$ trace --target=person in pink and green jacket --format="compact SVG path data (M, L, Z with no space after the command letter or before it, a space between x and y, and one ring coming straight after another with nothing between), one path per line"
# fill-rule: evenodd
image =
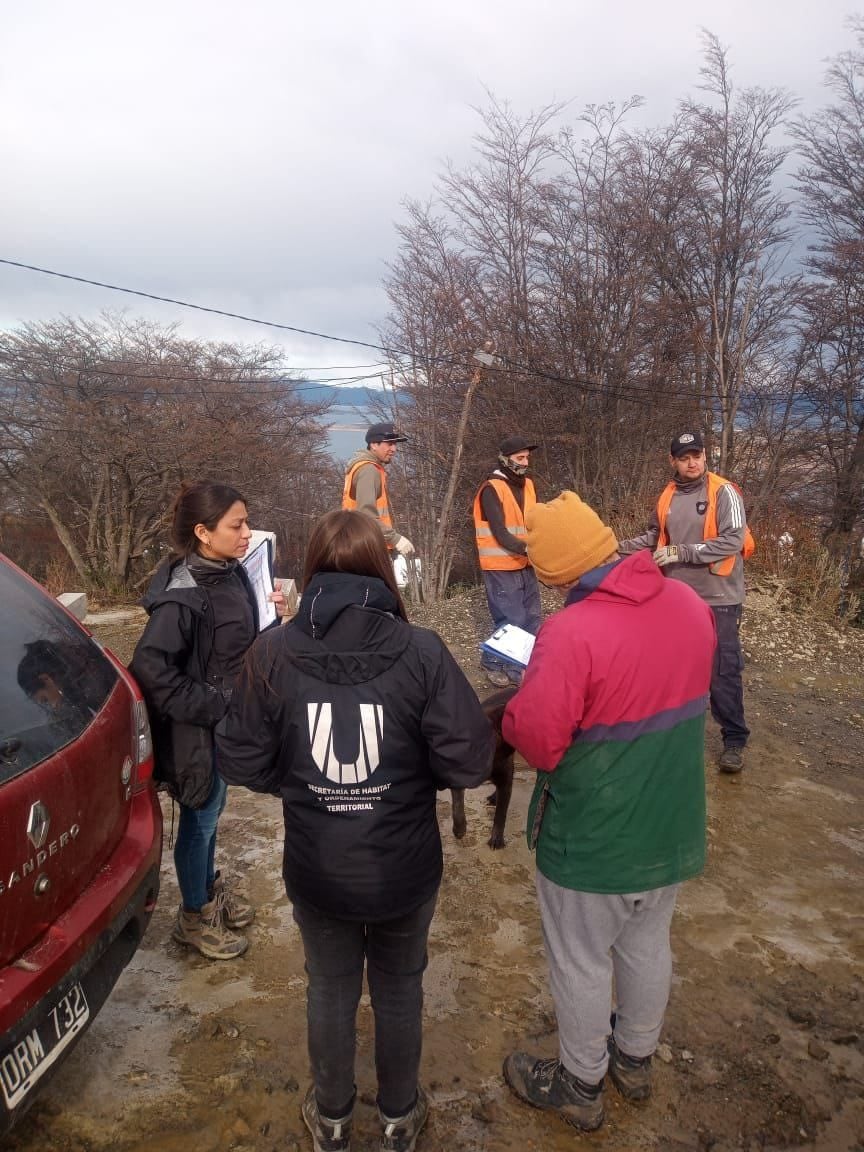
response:
M564 492L555 500L535 507L526 519L527 553L540 581L566 593L565 606L540 629L522 687L507 706L501 733L539 773L528 816L529 845L536 848L537 888L559 1034L559 1057L545 1060L517 1051L505 1060L504 1076L518 1097L535 1106L555 1111L580 1130L594 1130L603 1123L603 1087L606 1071L624 1097L639 1100L651 1094L650 1063L658 1042L671 985L670 925L680 883L701 873L705 858L704 727L715 641L715 626L710 608L687 585L665 579L647 551L620 558L614 533L574 492ZM616 1002L612 1013L613 974Z

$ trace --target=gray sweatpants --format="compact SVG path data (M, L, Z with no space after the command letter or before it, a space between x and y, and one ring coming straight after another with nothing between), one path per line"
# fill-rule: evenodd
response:
M657 1046L670 991L672 964L669 929L680 884L626 895L586 893L558 886L537 871L536 880L552 993L558 1021L560 1060L567 1069L588 1084L596 1084L604 1077L608 1063L607 1044L612 1006L612 978L614 973L616 997L615 1042L622 1051L637 1058L651 1055Z

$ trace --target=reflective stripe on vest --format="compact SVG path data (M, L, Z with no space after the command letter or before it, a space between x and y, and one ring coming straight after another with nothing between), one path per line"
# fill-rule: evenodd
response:
M392 528L392 523L389 508L387 493L387 479L385 470L382 466L371 461L362 460L354 464L347 472L343 490L342 506L343 510L358 510L358 503L352 491L356 474L360 468L368 466L374 467L379 473L381 478L381 488L380 493L375 502L376 510L378 519L383 528Z
M704 521L703 540L715 539L718 535L717 518L717 497L720 490L732 482L709 471L706 473L707 483L707 508ZM658 547L665 546L670 543L666 523L673 496L678 490L675 482L671 481L662 492L658 500L656 512L659 526ZM709 565L710 573L721 576L729 576L733 571L737 554L733 554ZM745 524L745 539L740 553L745 560L755 552L755 541L749 529Z
M526 478L524 493L524 511L520 507L508 483L504 479L492 478L482 484L475 495L473 516L475 527L475 539L481 571L516 571L527 567L529 563L527 556L515 554L501 547L494 535L488 521L483 518L481 495L484 487L491 485L501 501L506 530L520 539L526 535L524 514L537 503L533 482Z

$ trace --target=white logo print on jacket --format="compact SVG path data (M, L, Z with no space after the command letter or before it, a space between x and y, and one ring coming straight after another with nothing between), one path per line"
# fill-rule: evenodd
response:
M332 707L329 702L307 703L308 723L312 755L318 768L325 777L335 783L344 785L361 783L369 778L379 765L380 746L383 735L383 706L379 704L361 703L359 707L360 718L358 739L358 753L356 761L344 763L337 758L334 749Z

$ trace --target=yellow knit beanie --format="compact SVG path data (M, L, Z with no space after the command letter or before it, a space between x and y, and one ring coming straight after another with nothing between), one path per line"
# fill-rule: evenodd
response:
M574 582L589 571L611 557L617 550L618 542L613 532L574 491L563 491L558 497L548 503L538 503L526 513L526 542L528 558L540 580L548 585L566 585Z

